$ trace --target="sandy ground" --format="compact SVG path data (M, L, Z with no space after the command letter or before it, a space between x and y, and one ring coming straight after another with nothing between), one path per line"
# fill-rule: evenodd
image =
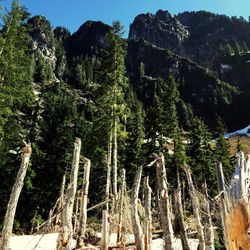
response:
M56 243L58 234L56 233L51 233L53 234L39 235L33 235L17 236L13 236L11 239L10 246L10 250L55 250L56 248ZM161 239L155 239L157 240L153 240L153 244L152 249L155 250L164 250L163 245L164 247L164 241ZM198 240L194 239L190 239L190 242L191 250L197 250L198 242ZM176 250L182 250L181 242L178 238L176 241ZM133 242L134 240L134 236L132 235L126 235L126 242ZM111 244L115 244L116 238L116 234L112 234L111 237L110 242ZM100 237L100 234L97 235Z

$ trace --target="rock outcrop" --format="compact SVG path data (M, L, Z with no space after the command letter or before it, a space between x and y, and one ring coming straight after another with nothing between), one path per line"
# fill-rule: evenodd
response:
M31 35L33 42L33 51L41 55L45 62L50 65L53 71L54 71L56 65L55 46L54 36L50 22L44 17L42 16L35 16L30 19L29 18L28 24L30 25L31 29L30 35Z
M144 39L152 44L162 48L168 49L175 53L182 55L185 55L185 49L183 45L186 40L187 40L189 36L189 32L178 20L178 19L167 11L160 10L154 15L149 13L145 14L138 15L130 27L129 35L129 39L137 40Z

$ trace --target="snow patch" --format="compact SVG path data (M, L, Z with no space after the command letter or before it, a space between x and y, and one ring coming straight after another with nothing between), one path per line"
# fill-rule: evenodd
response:
M232 66L231 66L227 64L221 64L221 73L223 73L228 72L232 70Z
M223 136L226 138L229 138L237 135L241 135L250 136L250 123L248 126L242 129L235 131L236 132L227 133Z

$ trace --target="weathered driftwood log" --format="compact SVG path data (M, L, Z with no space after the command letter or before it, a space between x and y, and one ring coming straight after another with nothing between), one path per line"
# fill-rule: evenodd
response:
M122 181L120 193L120 199L118 213L119 213L118 222L118 227L117 238L117 242L121 242L122 225L123 215L123 204L124 200L125 184L125 180L126 176L125 178L126 173L124 168L122 171Z
M1 250L9 250L10 237L11 237L13 226L14 219L17 205L19 198L23 185L24 178L25 178L28 167L29 161L32 152L31 145L27 143L23 149L22 159L21 163L14 186L13 186L12 190L8 204L7 209L5 216L2 232L1 234L0 247Z
M84 240L87 223L87 209L88 197L89 183L90 171L91 163L89 159L85 158L84 172L82 189L81 192L81 200L80 205L81 203L80 212L80 222L78 235L77 242L77 247L82 247L84 244Z
M109 223L108 214L106 210L102 211L102 232L100 248L102 250L108 250L109 242Z
M152 242L152 222L151 203L151 195L152 191L149 185L149 177L147 176L148 177L144 177L144 184L143 182L144 190L144 198L145 216L144 230L145 242L145 250L151 250Z
M204 189L204 193L205 197L204 201L205 213L204 217L205 217L204 235L205 237L205 249L208 250L213 250L215 249L214 244L214 230L212 222L211 211L210 203L208 195L206 182L205 181Z
M190 169L189 166L185 165L184 165L183 169L184 169L187 179L189 188L189 191L191 199L193 209L196 225L197 232L199 241L199 245L198 249L201 250L205 250L205 241L202 223L201 224L200 210L200 206L199 201L195 193L195 189L194 187Z
M133 233L134 231L136 249L139 250L144 250L144 239L143 232L142 228L140 224L140 220L138 212L138 198L140 185L142 173L142 166L137 169L133 185L131 201L131 210L133 229Z
M183 211L181 193L181 188L180 184L179 177L178 175L178 187L174 194L175 208L175 215L179 226L181 239L182 245L183 250L189 250L191 249L189 245L187 233L185 226Z
M71 250L71 247L73 238L73 233L72 218L74 203L77 187L78 172L81 147L81 142L80 138L76 138L74 145L74 149L72 165L71 173L70 178L70 182L67 188L66 192L64 205L63 210L63 228L61 229L61 233L59 233L57 245L57 249L61 250L64 249Z
M172 250L174 250L174 237L172 224L171 219L170 203L169 198L166 172L165 166L165 162L163 154L161 154L161 156L156 160L157 178L158 187L159 189L160 199L158 203L159 204L160 220L163 231L164 238L165 244L165 249Z

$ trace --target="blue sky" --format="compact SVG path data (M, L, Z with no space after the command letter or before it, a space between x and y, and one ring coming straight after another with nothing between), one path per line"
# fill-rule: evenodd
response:
M26 6L32 15L38 15L38 14L46 16L52 24L54 28L57 26L64 26L72 32L75 32L81 24L88 20L100 20L108 24L112 24L112 21L119 19L124 26L126 31L128 32L129 24L133 22L135 16L141 13L145 13L149 12L154 13L159 9L168 10L173 14L178 14L179 12L197 10L205 10L220 14L225 14L231 16L242 16L248 20L248 16L250 16L250 0L20 0L21 4ZM12 1L10 0L3 0L1 4L9 8Z

